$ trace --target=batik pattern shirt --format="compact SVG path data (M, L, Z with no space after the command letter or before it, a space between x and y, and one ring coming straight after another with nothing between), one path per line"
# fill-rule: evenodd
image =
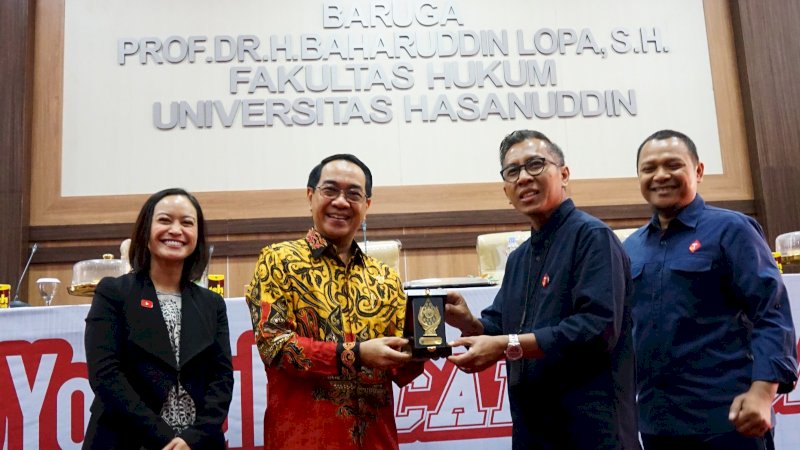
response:
M193 400L179 381L169 392L160 414L163 419L171 426L177 435L195 422L196 408ZM181 294L177 294L157 292L157 296L159 301L169 337L171 346L178 365L180 364L181 314L182 299Z
M265 416L265 449L299 448L358 449L394 449L398 448L393 407L392 372L359 367L356 344L377 337L402 335L406 299L399 276L393 269L366 255L353 242L353 255L346 266L337 255L337 249L312 228L305 238L271 245L262 250L247 295L258 351L265 365L268 379L267 410Z

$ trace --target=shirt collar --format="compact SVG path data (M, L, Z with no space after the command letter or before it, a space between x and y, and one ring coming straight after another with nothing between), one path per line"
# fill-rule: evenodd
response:
M335 245L331 243L314 228L310 228L305 237L306 243L308 244L311 251L311 255L316 258L319 258L327 252L331 256L335 256L338 260L338 250ZM363 264L363 252L354 240L351 245L352 251L352 260Z
M576 208L572 199L571 198L567 198L557 207L544 225L537 231L531 228L531 243L534 244L548 237L558 229L564 221Z
M699 219L701 213L705 206L705 203L700 194L696 194L695 198L686 206L681 210L673 220L676 220L688 228L695 228ZM655 212L652 217L648 227L656 230L661 231L660 223L657 212Z

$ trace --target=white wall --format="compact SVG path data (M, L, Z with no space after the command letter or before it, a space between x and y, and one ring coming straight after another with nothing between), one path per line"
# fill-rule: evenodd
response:
M685 132L696 141L708 174L722 173L721 158L702 3L696 0L547 1L543 0L463 1L319 1L269 2L250 0L231 2L175 0L108 1L72 0L66 2L65 25L62 196L78 196L152 192L168 185L180 185L194 192L300 188L311 166L322 157L339 152L355 153L369 164L380 185L421 185L499 181L497 148L502 136L517 128L541 130L564 148L573 179L635 177L634 151L650 132L669 127ZM536 94L543 100L549 95L616 91L634 105L634 114L623 108L618 114L593 116L591 106L570 117L503 118L500 110L508 110L508 95ZM503 82L502 63L512 64L514 79L521 60L554 70L543 85L494 87L487 78L484 85L444 88L441 79L428 88L429 74L445 72L448 66L465 75L471 65L502 65L492 72ZM172 102L188 102L192 109L208 100L227 114L239 107L228 128L214 112L210 127L187 126L161 130L156 125L154 106L161 102L162 122L169 122L169 107ZM328 102L313 125L265 123L264 103L271 100L297 106L299 99ZM508 36L508 55L470 55L471 40L448 57L449 36L498 34ZM381 43L386 47L373 59L358 49L350 60L334 53L326 60L313 51L301 52L300 41L312 35L323 49L347 48L347 42ZM148 42L189 41L192 36L205 38L193 63L181 57L178 42L149 56L133 49ZM280 71L296 73L297 89L288 83L284 92L272 92L265 86L248 94L248 82L259 69L267 73L278 91ZM226 37L261 43L256 50L262 62L245 54L243 60L226 61ZM564 53L524 55L550 29L564 47ZM304 77L307 71L318 84L326 70L336 74L339 84L316 93L309 90ZM475 96L479 108L494 112L474 121L457 102L462 95ZM397 42L413 52L427 52L431 35L442 36L432 56L391 55ZM272 40L293 42L289 60L284 50L271 57ZM428 122L416 111L406 120L406 104L430 106ZM611 38L614 29L626 29L632 46L626 48ZM657 28L658 44L641 45L641 30L652 35ZM236 94L230 92L234 68L244 71ZM241 108L244 101L255 101L249 127ZM374 82L370 90L355 87L353 74ZM358 107L382 123L364 123ZM291 110L286 117L301 122L309 117ZM335 123L332 102L339 102L340 121ZM428 13L445 24L427 26ZM370 107L372 101L384 102L381 113ZM391 72L397 64L407 68L398 77ZM538 42L543 51L552 43L544 36ZM440 102L444 98L453 108L443 111ZM390 26L373 17L374 9ZM406 27L409 12L417 17ZM451 121L448 112L462 115Z

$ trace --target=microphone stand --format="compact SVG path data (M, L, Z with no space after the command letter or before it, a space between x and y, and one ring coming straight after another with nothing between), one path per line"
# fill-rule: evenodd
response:
M25 267L19 279L14 295L13 300L9 304L9 308L24 307L28 307L31 305L26 302L19 299L19 291L23 280L27 272L32 259L38 248L38 244L35 242L32 248L31 253L28 259Z
M367 244L367 238L366 231L367 225L366 220L363 220L361 226L363 234L364 250L365 255L366 254L370 254L368 253Z

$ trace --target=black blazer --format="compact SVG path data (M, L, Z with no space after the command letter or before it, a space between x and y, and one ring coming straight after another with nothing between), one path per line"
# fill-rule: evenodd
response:
M225 302L219 295L192 283L182 289L180 363L176 363L153 283L146 272L102 279L98 285L86 320L85 343L89 382L95 394L83 449L160 449L175 437L173 430L159 415L170 388L180 381L195 403L196 419L194 424L179 434L193 450L226 448L222 427L232 398L233 372Z

